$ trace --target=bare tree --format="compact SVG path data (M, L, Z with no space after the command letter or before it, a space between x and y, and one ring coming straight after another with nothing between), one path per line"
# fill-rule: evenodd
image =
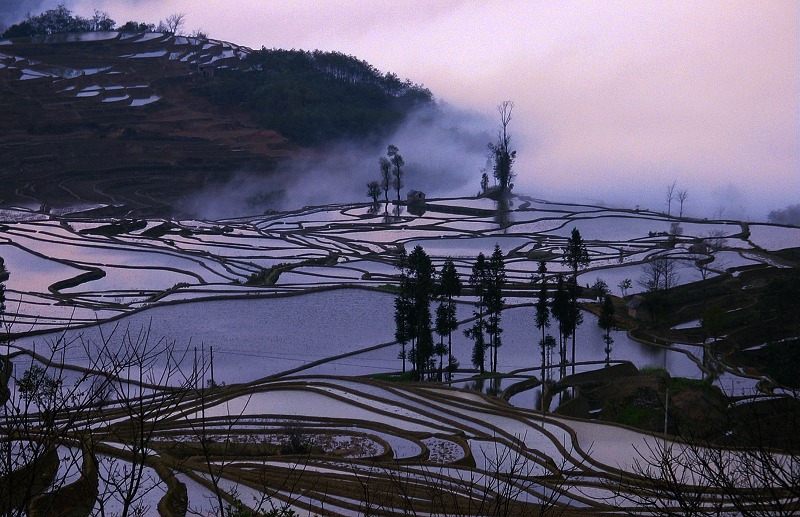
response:
M150 447L158 425L160 412L182 399L180 383L168 389L169 396L150 395L168 382L180 381L177 364L170 345L149 343L147 331L134 336L127 332L118 346L112 346L113 331L98 343L82 340L68 341L65 334L48 344L46 356L7 345L2 372L11 372L12 361L18 366L29 365L20 376L5 376L13 389L0 411L0 496L0 514L6 516L25 515L28 510L46 512L59 508L97 507L100 515L109 515L109 504L117 508L113 513L122 516L149 514L154 510L143 503L145 496L162 480L172 477L166 468L156 475L148 467L156 466ZM66 365L63 358L77 348L88 358L86 366L77 367ZM185 486L171 478L166 499L181 501L180 488L185 502ZM80 480L69 483L65 475L70 469L80 469L83 474ZM106 444L110 441L123 441L123 449L118 449ZM107 425L112 418L120 423Z
M676 285L678 277L675 260L667 257L660 257L651 260L643 266L643 273L639 280L639 284L647 290L651 292L662 291L667 291Z
M684 440L677 442L653 439L640 451L634 465L634 476L623 475L614 491L617 498L632 503L635 508L648 508L648 515L673 515L677 514L702 516L739 515L759 517L764 516L797 515L800 510L800 463L796 443L782 443L763 420L766 415L744 411L737 417L729 411L724 418L710 418L705 428L725 438L729 446L684 433ZM782 417L783 434L789 439L797 436L799 416L796 410ZM789 396L796 406L797 392Z
M676 181L673 181L673 183L667 186L666 191L667 197L668 211L668 215L671 215L671 202L675 199L676 189Z
M504 101L496 107L500 118L500 128L498 131L498 139L496 143L490 143L489 148L492 154L494 162L494 175L498 182L502 192L509 190L513 187L513 173L512 168L513 162L516 156L516 151L510 149L510 136L508 132L508 127L512 118L512 113L514 106L513 101Z
M680 204L679 213L679 217L683 216L684 203L688 197L688 190L686 189L681 189L683 190L679 190L677 194L677 198Z
M165 32L177 35L182 34L182 29L185 24L186 13L175 13L170 15L164 20L160 21L157 30L159 32Z

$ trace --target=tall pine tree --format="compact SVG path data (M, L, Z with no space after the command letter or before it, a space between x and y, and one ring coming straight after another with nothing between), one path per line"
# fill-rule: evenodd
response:
M503 253L498 244L496 245L488 263L488 274L486 280L486 309L488 314L487 329L489 336L489 344L493 354L490 361L492 366L492 372L497 372L498 350L501 345L501 335L503 331L500 325L502 311L505 305L501 290L505 287L506 277Z
M465 335L473 340L472 362L474 367L478 368L482 375L485 371L485 360L486 344L484 332L486 325L484 317L484 313L486 305L486 288L488 273L488 264L484 255L481 251L478 256L472 270L469 280L469 284L478 300L474 313L477 318L472 326L464 331Z
M443 323L447 331L448 343L447 347L448 359L448 380L452 379L452 372L456 368L457 364L452 355L452 332L458 329L458 323L456 315L456 306L452 297L460 296L462 289L462 284L452 259L449 258L445 260L440 276L439 293L447 302L447 308Z

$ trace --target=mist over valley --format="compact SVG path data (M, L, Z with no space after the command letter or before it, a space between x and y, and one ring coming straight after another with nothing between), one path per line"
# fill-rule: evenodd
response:
M0 6L0 450L0 515L219 515L223 516L372 515L730 514L765 515L800 513L800 384L800 212L796 203L797 143L785 134L797 122L785 79L773 73L782 60L760 50L784 48L788 4L715 11L716 2L696 6L649 4L570 7L519 2L316 2L234 3L249 14L228 38L231 4L160 1L73 0L59 5L29 0ZM257 37L287 44L268 49Z

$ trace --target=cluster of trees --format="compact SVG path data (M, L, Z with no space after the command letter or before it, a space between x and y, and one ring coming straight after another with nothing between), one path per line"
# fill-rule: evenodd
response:
M451 259L447 259L437 278L430 259L422 247L416 246L409 256L402 250L397 266L400 271L400 282L398 294L395 300L395 335L401 346L399 357L403 359L403 372L406 372L406 358L410 361L416 378L442 378L443 354L448 353L447 371L452 372L458 364L452 356L451 337L458 326L452 297L460 295L462 284ZM541 334L539 342L543 380L550 378L553 350L558 346L560 376L566 375L567 365L572 363L574 372L576 344L575 330L584 320L577 302L580 289L577 283L578 270L588 266L590 259L586 245L579 231L575 227L564 249L564 262L571 270L571 275L558 274L552 296L548 290L546 261L541 261L534 282L538 282L535 323ZM502 250L496 245L490 258L480 253L472 267L468 282L471 292L477 299L473 323L463 333L473 341L471 363L482 374L488 370L496 374L498 366L498 351L502 344L502 312L506 304L502 294L507 281ZM609 333L615 324L613 303L606 286L599 296L603 301L599 324L605 331L607 362L609 361L613 339ZM433 299L441 300L436 312L435 332L440 336L439 345L434 345L432 335L433 330L430 307ZM558 325L557 338L547 333L552 317ZM436 352L440 355L438 374L432 357ZM448 348L444 348L443 337L448 336ZM571 361L567 359L571 337Z
M181 31L185 22L185 13L176 13L159 22L158 25L132 21L118 27L115 21L109 17L107 12L96 10L91 18L85 18L74 14L62 4L53 9L47 10L37 15L27 14L25 20L11 26L2 33L0 37L9 38L25 37L76 32L89 32L119 30L125 32L163 32L177 34Z
M516 151L511 148L511 137L508 131L508 127L512 118L512 113L514 105L513 101L504 101L496 107L500 118L500 127L498 131L497 141L488 144L492 165L492 171L499 194L503 196L513 188L513 163L516 157ZM484 170L481 176L481 193L486 194L489 190L489 174Z
M437 378L441 381L444 370L443 359L445 352L448 356L447 365L448 376L458 366L452 354L452 332L457 329L456 308L452 298L461 294L462 285L452 260L446 260L440 273L437 275L429 257L421 246L416 246L409 255L402 249L397 266L400 271L400 281L398 294L395 300L395 335L401 346L400 357L403 362L403 372L406 372L406 360L411 363L412 373L416 379ZM440 302L436 310L435 328L431 313L431 304L435 297ZM434 344L433 333L434 329L441 337L438 345ZM444 335L448 336L448 347L444 348ZM440 356L437 370L434 355Z
M384 201L388 206L390 189L396 191L398 204L401 198L401 188L404 186L402 182L403 171L402 167L406 164L397 147L390 144L387 148L387 156L379 157L380 179L371 181L367 184L367 196L373 200L373 207L377 208L382 191L384 195Z
M563 262L571 268L572 274L565 280L563 273L557 275L555 289L551 298L547 286L547 266L545 261L541 261L537 270L538 277L534 277L534 281L539 283L539 290L535 307L535 324L542 334L539 345L541 355L542 381L549 379L552 368L552 352L558 345L559 357L559 372L562 377L566 375L568 347L570 337L572 341L571 360L574 370L576 343L576 329L584 320L577 302L579 287L577 283L577 271L589 265L590 259L586 245L578 229L574 227L564 250ZM557 334L558 340L547 332L552 317L557 322L558 330Z
M470 286L477 297L478 301L474 314L477 318L471 327L464 331L465 335L473 340L472 361L473 366L479 369L482 375L485 371L485 363L487 352L489 352L489 368L493 373L497 371L498 349L502 344L501 335L504 329L500 326L502 311L506 303L502 296L502 290L506 282L505 266L501 249L496 245L492 254L487 261L483 253L479 254L473 267L469 280Z
M385 138L413 110L433 104L432 94L427 88L402 80L392 73L383 74L366 62L339 52L334 52L270 49L263 48L250 54L245 60L241 70L218 70L213 79L198 87L198 91L208 96L215 105L222 108L239 107L251 113L257 123L274 130L302 145L316 145L324 142L352 138Z
M445 371L449 377L458 366L458 361L452 356L452 334L458 327L454 298L461 294L463 285L452 259L446 259L440 272L436 273L427 254L422 247L416 246L409 256L402 250L397 266L400 271L400 284L395 303L395 335L401 346L400 357L403 361L403 372L406 372L406 359L410 361L416 379L435 378L441 380ZM488 354L489 368L492 372L497 372L498 350L502 344L501 335L503 330L500 324L504 303L502 292L506 282L505 268L502 250L497 245L488 260L483 253L479 253L467 283L478 300L474 313L475 319L471 327L464 331L465 335L473 340L472 363L483 374L486 370L486 359ZM434 321L431 316L431 304L434 299L438 301ZM433 338L434 330L439 336L439 343L435 344ZM434 355L440 356L437 367ZM447 353L447 367L443 364ZM447 346L443 343L446 335Z
M684 208L684 204L688 196L688 189L677 189L677 182L673 181L666 189L666 198L668 210L666 214L671 215L671 209L673 201L677 200L679 203L679 217L682 217Z
M95 10L92 18L85 18L75 15L63 5L59 5L57 8L46 11L38 15L28 14L25 20L11 26L3 32L2 37L10 38L73 32L109 31L114 29L116 22L110 18L106 12Z

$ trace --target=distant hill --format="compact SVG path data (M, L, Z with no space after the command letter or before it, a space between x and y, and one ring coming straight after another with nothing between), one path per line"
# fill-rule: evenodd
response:
M77 203L119 206L140 215L164 214L179 197L240 171L269 175L281 159L334 140L384 137L415 108L433 103L430 91L390 74L381 74L370 65L346 54L262 49L258 51L222 41L148 32L95 31L22 37L0 41L0 179L1 202L40 203L56 207Z

